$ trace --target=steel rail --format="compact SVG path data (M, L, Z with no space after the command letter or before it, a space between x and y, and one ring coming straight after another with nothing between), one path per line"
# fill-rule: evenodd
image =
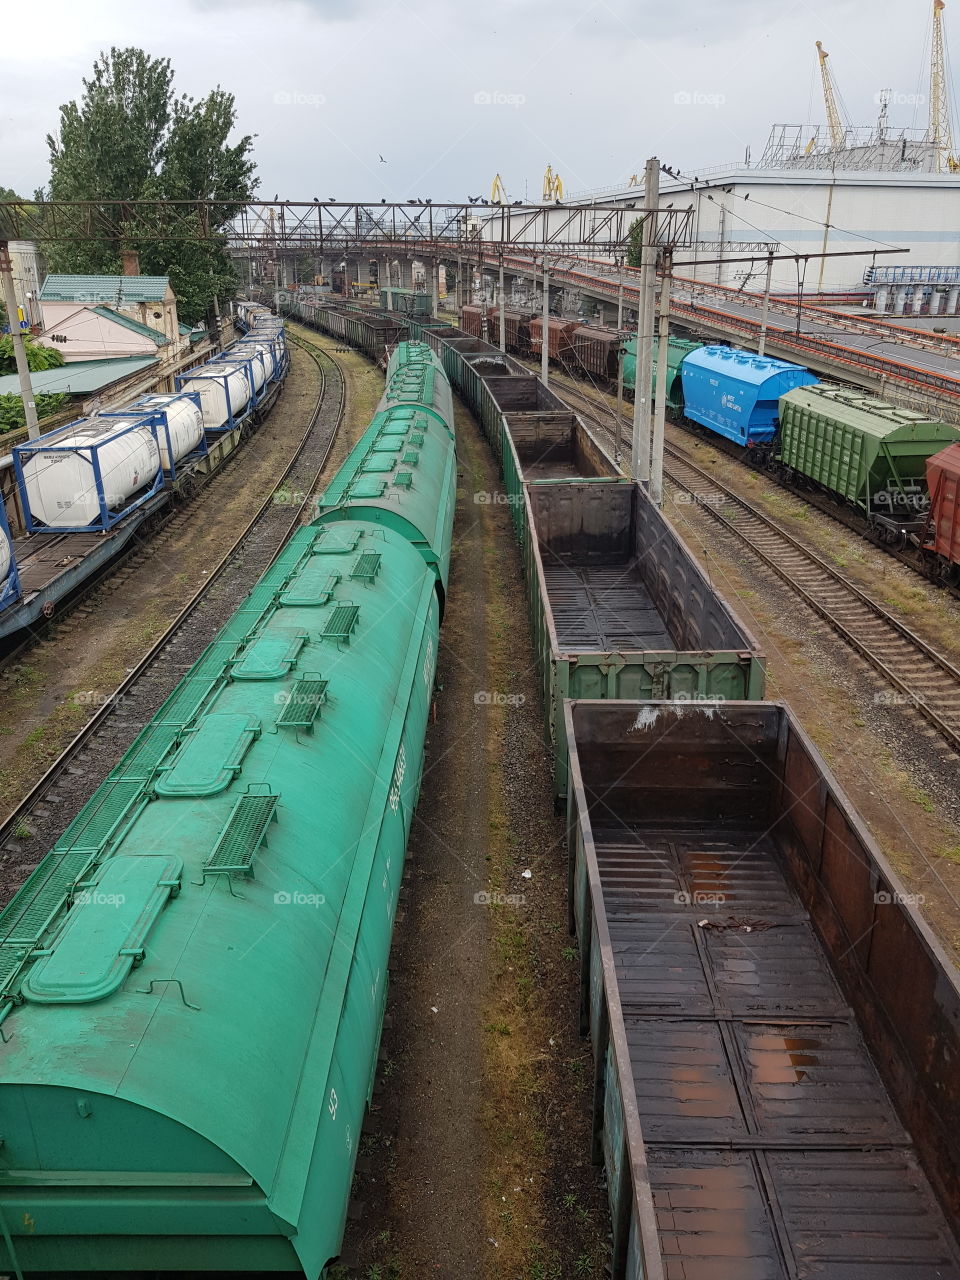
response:
M951 661L839 571L758 508L698 466L670 444L664 448L673 465L664 469L665 478L694 498L696 505L729 531L776 574L920 712L945 737L953 749L960 752L960 670ZM698 484L717 493L763 526L771 537L779 540L790 556L799 557L832 589L846 593L847 601L831 603L817 597L815 582L804 585L796 580L796 569L778 560L773 549L764 549L747 531L725 515L714 504L702 501L705 494ZM866 610L870 616L861 622L861 630L880 624L924 659L929 667L907 676L901 675L878 649L892 637L880 635L873 643L854 632L855 621L837 616L852 605ZM947 719L929 700L938 696L924 685L935 673L947 678L950 686L946 696L957 700L953 719ZM586 416L613 441L614 433L593 412L605 406L564 382L562 387L591 408ZM694 485L676 470L685 469L696 477Z
M859 349L806 334L799 335L775 325L768 325L768 339L780 347L804 355L819 355L834 365L839 365L863 375L870 371L877 373L884 381L899 384L916 393L936 392L936 398L956 412L960 412L960 375L956 378L885 356L871 355ZM752 336L759 332L761 321L677 299L671 303L671 310L689 320L705 320L723 329L731 329ZM612 301L617 295L616 287L605 281L600 281L586 273L567 269L553 271L553 278L582 286L585 281L591 289ZM512 261L528 272L534 269L526 259L504 257L506 262ZM636 301L637 290L628 284L624 289L624 299Z
M10 839L18 825L45 795L70 762L96 733L137 682L154 664L207 596L213 584L221 577L246 539L274 504L274 496L282 487L308 444L326 399L328 371L324 367L321 356L342 376L340 365L329 353L288 335L313 358L321 373L320 388L305 431L293 455L274 487L231 545L166 629L51 764L30 790L0 822L0 847ZM334 427L318 467L317 478L322 474L341 424L345 406L345 382ZM311 498L311 493L305 493L302 502L297 505L281 541L281 547L289 540Z

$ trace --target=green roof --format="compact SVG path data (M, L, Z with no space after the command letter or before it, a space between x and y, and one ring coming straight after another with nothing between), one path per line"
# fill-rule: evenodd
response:
M104 306L95 306L90 308L91 312L101 317L117 323L131 331L147 337L154 341L157 346L166 345L168 340L165 334L158 330L139 322L128 316Z
M117 381L157 363L157 356L137 356L72 362L57 368L33 372L31 376L32 387L35 393L54 394L90 394ZM19 394L20 390L17 374L0 377L0 395Z
M40 291L40 302L55 302L110 303L115 306L132 303L162 302L170 283L168 277L87 275L65 275L53 274L46 277Z

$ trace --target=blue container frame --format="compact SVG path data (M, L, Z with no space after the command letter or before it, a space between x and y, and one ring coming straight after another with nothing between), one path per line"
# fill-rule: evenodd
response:
M69 433L71 427L91 419L79 419L13 449L13 462L28 533L48 532L53 528L59 533L72 532L109 531L146 503L162 489L164 481L164 471L159 465L154 480L132 500L115 513L107 504L99 456L100 449L105 445L133 431L146 427L151 430L159 452L157 413L133 415L127 412L118 415L104 414L104 418L115 416L126 418L133 416L137 419L124 429L113 432L101 439L84 445L60 445L44 442ZM23 461L36 453L82 454L89 452L100 514L98 519L83 525L49 525L35 520L30 505L23 469Z
M247 403L250 409L256 408L259 403L261 396L256 389L252 366L254 357L250 355L232 354L232 347L208 360L208 367L215 368L221 365L228 364L243 366L243 370L246 376L250 392L250 397ZM245 412L242 416L247 416Z
M4 499L0 494L0 531L6 536L10 551L10 563L7 575L0 585L0 610L4 610L18 601L22 596L21 588L12 538L7 518Z
M187 464L208 456L209 450L206 438L206 431L202 430L200 444L179 460L174 459L166 407L143 405L141 400L134 402L127 412L116 410L102 413L98 416L102 418L126 418L133 414L147 414L159 418L157 434L159 446L161 434L166 443L167 456L170 460L170 468L163 467L161 450L161 467L166 478L171 482L177 481L178 467L182 473ZM173 393L155 393L159 396L181 397L190 400L201 413L202 424L202 408L198 392L181 391Z
M214 365L225 363L241 364L245 366L251 393L249 404L254 408L258 407L266 392L270 379L266 374L266 368L259 353L255 352L241 352L234 354L235 346L240 344L234 344L234 346L212 358L209 364ZM255 362L259 362L264 378L263 386L257 391L254 378L253 367Z
M264 331L258 332L254 328L240 340L241 344L245 342L258 342L269 345L273 348L276 359L276 368L272 380L277 381L285 374L288 364L288 356L285 332L282 328L278 330L271 328L269 332Z
M228 416L225 422L218 426L212 426L204 425L205 434L222 435L236 428L249 415L250 407L238 417L234 415L228 380L228 375L216 373L223 389L226 401ZM177 375L174 380L177 393L184 390L184 383L189 381L193 378L206 375L209 370L216 371L217 367L215 361L211 360L182 375ZM247 372L248 384L251 383Z
M251 333L249 337L242 339L238 345L242 346L248 343L255 342L270 349L274 362L274 369L272 374L266 379L265 386L280 381L286 370L287 359L286 346L280 335L270 335L266 334L258 335Z

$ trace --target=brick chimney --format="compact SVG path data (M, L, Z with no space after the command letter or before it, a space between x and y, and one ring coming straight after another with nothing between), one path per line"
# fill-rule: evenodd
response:
M123 273L126 276L138 276L140 273L139 259L137 250L122 250L121 254Z

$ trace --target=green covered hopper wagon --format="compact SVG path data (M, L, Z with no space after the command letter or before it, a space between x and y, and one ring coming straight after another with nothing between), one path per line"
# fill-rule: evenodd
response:
M928 500L925 482L926 459L960 436L957 428L913 411L888 404L855 390L824 384L797 387L780 398L780 461L783 466L860 510L877 530L894 535L905 527L920 523Z

